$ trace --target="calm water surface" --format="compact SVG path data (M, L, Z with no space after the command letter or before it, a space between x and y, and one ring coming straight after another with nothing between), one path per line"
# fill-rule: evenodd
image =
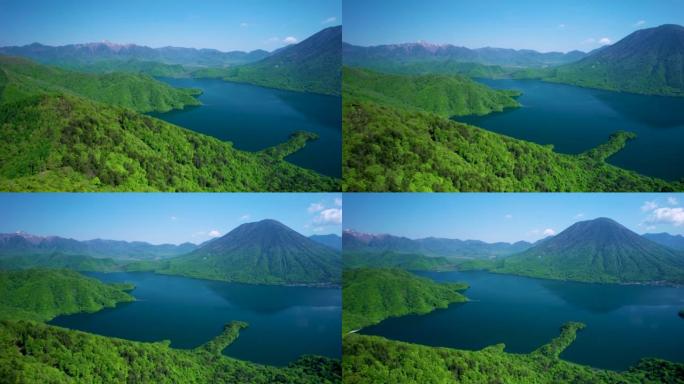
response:
M678 311L684 307L684 288L571 283L480 272L425 272L418 274L440 281L466 281L471 287L465 292L471 302L459 304L421 316L414 315L389 319L360 332L365 334L378 335L393 339L429 345L475 350L499 343L505 343L507 352L528 353L559 335L559 329L566 321L584 322L588 326L578 333L576 341L560 355L564 359L601 368L624 370L643 357L656 357L684 363L684 319L679 318Z
M304 354L315 354L338 358L341 354L341 289L326 288L267 286L226 283L147 273L88 273L104 282L131 282L137 287L131 293L137 298L136 302L119 304L116 308L103 310L92 314L81 314L56 317L50 324L71 328L103 335L141 341L171 340L171 346L178 348L193 348L208 341L220 333L224 324L233 320L247 321L250 327L241 330L239 338L224 351L226 355L265 364L285 365Z
M607 161L612 164L647 175L670 180L678 180L684 177L684 149L684 98L636 95L598 90L532 80L499 80L477 79L483 83L496 89L515 89L523 92L519 100L523 107L483 116L455 117L460 121L510 136L542 144L553 144L558 152L572 154L580 153L605 142L611 133L621 130L634 132L639 136Z
M341 177L341 97L330 96L273 89L246 84L233 83L215 79L185 79L161 78L159 79L175 87L198 88L204 92L199 98L203 105L164 113L151 113L151 115L177 125L233 143L236 148L248 151L257 151L286 141L293 132L302 130L316 133L320 136L318 140L309 142L304 149L285 158L290 162L326 175L336 177Z

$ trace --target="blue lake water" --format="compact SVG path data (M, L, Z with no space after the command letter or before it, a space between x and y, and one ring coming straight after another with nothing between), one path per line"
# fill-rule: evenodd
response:
M513 137L542 144L553 144L558 152L572 154L583 152L606 141L611 133L621 130L634 132L638 136L620 152L608 159L609 163L647 175L672 180L684 178L684 111L684 98L637 95L584 88L535 80L500 80L478 79L478 81L496 89L515 89L523 93L519 100L523 107L483 116L454 117L454 119Z
M287 157L287 161L329 176L341 177L341 97L289 91L223 81L217 79L161 78L159 79L175 87L198 88L204 92L199 98L203 105L164 113L151 113L150 115L180 126L227 141L233 142L235 148L248 151L258 151L286 141L292 133L302 130L319 134L319 139L308 143L304 149Z
M643 357L656 357L684 363L684 320L678 316L678 311L684 307L684 288L653 286L590 284L555 281L481 272L421 272L417 274L439 281L467 282L471 287L464 293L472 301L422 315L413 315L388 319L377 325L366 328L361 333L427 345L476 350L498 343L505 343L507 352L528 353L558 336L560 327L568 321L577 321L587 324L586 328L578 333L576 341L560 355L563 359L600 368L624 370Z
M249 322L249 328L241 330L239 338L222 353L229 356L260 363L276 365L285 365L305 354L313 354L341 358L341 290L334 288L295 287L237 284L145 273L88 273L105 282L132 282L136 287L131 293L138 300L90 314L80 314L57 317L48 323L107 336L139 341L151 341L170 340L173 348L194 348L208 341L221 333L223 325L233 320Z

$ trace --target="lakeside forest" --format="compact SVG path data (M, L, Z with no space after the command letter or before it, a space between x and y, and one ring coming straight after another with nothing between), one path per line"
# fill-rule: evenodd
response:
M131 53L126 57L121 47L96 42L101 54L92 56L92 47L83 45L56 47L37 45L0 48L0 137L4 143L0 150L0 189L8 191L338 191L340 180L289 163L285 157L300 150L318 136L309 132L297 132L285 143L256 152L237 150L232 144L170 124L144 114L198 106L201 90L172 88L151 76L214 78L302 92L339 95L341 76L341 27L327 28L297 44L290 45L274 53L258 52L240 55L234 52L210 60L206 51L194 50L174 55L161 49L127 47ZM217 65L213 72L205 64Z
M377 235L349 230L343 233L344 260L343 285L343 374L345 382L358 383L389 381L400 383L427 382L442 383L523 382L660 383L681 383L684 376L684 364L653 358L644 358L624 371L601 369L568 361L561 356L587 325L569 320L560 328L558 336L528 353L508 353L504 344L491 345L479 350L466 350L417 344L364 333L364 329L389 319L425 315L448 307L473 305L468 298L469 282L440 282L420 275L420 271L484 270L498 274L509 274L565 281L613 283L629 284L668 281L677 285L684 281L683 251L674 248L681 244L681 236L673 236L665 233L638 235L611 219L599 218L576 223L558 234L535 242L489 243L479 241L438 238L411 239L387 234ZM427 324L416 319L415 325Z
M606 160L640 137L632 132L616 131L604 138L606 143L578 154L557 153L551 145L542 145L506 136L450 119L457 116L489 114L521 107L516 90L495 90L473 80L477 78L533 79L615 91L675 97L684 96L681 56L684 51L684 26L665 25L637 31L618 42L587 54L575 51L564 54L487 48L473 50L456 46L413 43L364 47L344 43L343 110L343 191L532 191L555 192L590 191L600 192L623 191L681 191L684 187L682 180L665 180L645 175L609 164Z
M98 383L155 381L172 383L241 382L266 383L341 383L340 360L321 356L305 355L281 367L254 363L229 357L222 354L239 336L240 330L250 326L245 322L233 321L226 324L221 334L192 350L170 347L170 341L138 342L62 328L44 323L60 315L95 312L137 300L131 292L135 287L125 283L106 283L78 272L97 271L108 272L141 270L220 281L256 284L336 287L340 283L341 265L339 251L329 245L331 238L324 236L305 237L273 219L240 225L224 236L199 245L187 243L178 245L100 240L81 241L53 236L43 237L22 233L0 234L0 373L11 382L47 382L60 383L87 382Z

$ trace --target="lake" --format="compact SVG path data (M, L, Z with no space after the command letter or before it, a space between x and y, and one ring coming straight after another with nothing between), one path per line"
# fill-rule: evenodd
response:
M199 98L203 105L164 113L150 113L150 115L180 126L233 143L235 148L247 151L258 151L287 141L292 133L300 130L317 133L320 139L308 143L304 149L287 157L287 161L329 176L341 177L341 97L289 91L223 81L218 79L158 78L174 87L199 88L204 92Z
M621 130L634 132L639 136L607 161L611 164L667 180L677 180L684 177L684 151L680 148L684 140L684 98L637 95L584 88L535 80L498 80L476 79L480 82L497 89L515 89L523 93L519 100L523 107L489 115L457 117L453 119L513 137L542 144L553 144L557 152L572 154L580 153L607 141L609 134Z
M438 310L426 315L413 315L388 319L377 325L366 328L361 333L421 344L471 350L478 350L497 343L505 343L507 352L528 353L558 336L560 327L567 321L580 321L588 326L578 333L576 341L560 355L563 359L600 368L624 370L643 357L656 357L684 363L684 320L678 316L679 309L684 308L684 288L653 286L590 284L555 281L479 272L422 272L418 274L443 282L448 281L466 282L471 286L465 293L471 302L452 305L446 309Z
M273 365L285 365L304 354L314 354L337 358L341 357L341 290L332 288L293 287L237 284L145 273L87 273L105 282L131 282L137 287L131 293L138 301L120 304L115 308L105 309L96 313L59 316L48 323L107 336L139 341L171 340L171 346L184 349L197 347L221 333L224 324L233 320L249 322L249 327L241 330L239 338L225 350L224 354L235 358Z

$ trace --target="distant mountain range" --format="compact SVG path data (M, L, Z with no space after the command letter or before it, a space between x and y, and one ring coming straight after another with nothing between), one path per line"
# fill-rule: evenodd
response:
M184 243L179 245L169 244L156 245L144 242L132 242L98 239L82 241L55 236L38 236L21 232L17 233L0 234L0 258L9 256L30 255L45 255L54 254L86 256L96 258L107 258L123 260L157 260L177 256L188 253L197 248L196 244Z
M342 238L335 234L328 234L326 235L315 235L309 236L309 240L310 239L316 242L327 246L338 251L342 251Z
M222 237L207 243L189 254L168 260L162 263L162 267L156 268L156 272L217 280L249 283L272 284L326 284L339 283L341 278L341 258L339 252L316 242L300 234L281 223L274 220L263 220L258 222L243 224Z
M342 238L344 251L382 252L409 253L435 257L444 257L449 259L462 258L486 258L506 256L528 249L533 244L523 241L512 243L501 242L489 243L477 240L466 240L439 238L430 237L417 240L385 234L371 234L359 232L352 230L344 230Z
M59 46L48 46L37 43L21 46L0 47L0 54L27 57L44 64L72 67L98 63L104 61L149 61L170 64L178 64L186 66L218 67L248 63L260 60L271 54L264 50L256 50L248 52L240 51L223 52L215 49L202 49L175 47L154 48L132 44L119 44L108 42L93 42L95 43L74 44Z
M447 61L472 63L508 67L541 67L558 65L573 62L585 57L586 53L579 51L572 51L567 53L557 52L542 53L534 50L519 50L489 47L474 49L447 44L441 45L419 42L365 47L353 45L347 43L343 43L343 56L345 65L375 68L391 63L398 63L407 64L425 62L443 62Z
M672 235L668 233L648 233L641 235L645 238L654 242L662 245L672 249L684 251L684 236L680 235Z
M554 279L594 282L627 283L664 281L673 282L684 282L684 253L666 247L637 234L609 218L600 218L592 220L577 222L557 235L539 243L527 250L499 261L493 271Z

